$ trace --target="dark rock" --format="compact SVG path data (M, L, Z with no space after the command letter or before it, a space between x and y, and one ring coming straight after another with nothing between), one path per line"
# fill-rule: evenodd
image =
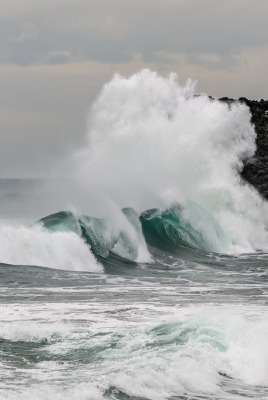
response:
M244 166L241 174L244 179L255 187L261 194L264 197L268 200L268 100L261 99L260 101L250 100L243 97L238 99L238 101L245 104L249 107L251 114L251 121L254 126L257 135L256 140L257 149L253 159L244 161ZM228 104L232 104L235 100L225 97L219 99L219 100Z

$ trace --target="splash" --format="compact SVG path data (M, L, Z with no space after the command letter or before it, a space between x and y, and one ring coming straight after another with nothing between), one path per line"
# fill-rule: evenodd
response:
M219 251L235 253L260 251L268 251L267 221L267 205L253 188L241 180L240 175L244 160L253 156L255 151L255 132L250 120L249 110L244 104L236 103L228 105L204 95L196 96L193 82L188 81L185 86L180 86L176 75L172 74L167 78L160 77L157 73L144 70L128 78L117 75L109 83L105 85L90 114L87 141L82 151L75 158L74 180L80 184L79 196L87 199L87 211L105 214L108 208L133 207L138 213L150 208L166 209L178 202L184 210L183 217L196 231L200 232L206 242L212 242L214 233L210 228L211 224L194 213L191 204L195 203L216 221L227 240L217 246Z
M57 210L72 209L72 213L59 216L45 229L38 227L15 227L2 225L0 231L0 261L5 263L50 266L63 269L97 271L102 270L94 256L107 257L112 252L128 260L139 262L150 262L152 258L147 247L147 243L158 247L183 246L222 253L268 252L268 206L255 189L241 179L240 174L244 160L254 156L256 134L250 120L249 108L239 102L229 105L212 99L206 95L196 95L194 83L189 81L182 87L174 73L166 79L147 69L127 78L117 75L104 86L91 111L87 137L82 150L72 158L71 181L64 181L63 186L57 181L50 185L50 197L41 192L40 203L44 206L44 197L52 214ZM61 204L56 207L53 198L55 192Z

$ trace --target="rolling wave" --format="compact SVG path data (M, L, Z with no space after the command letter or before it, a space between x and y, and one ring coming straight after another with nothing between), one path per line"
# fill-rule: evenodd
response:
M58 232L71 232L76 234L86 243L97 258L106 259L115 255L127 260L144 263L151 262L152 258L148 250L147 245L160 250L169 251L178 251L183 248L195 249L207 252L218 252L224 247L228 247L229 241L223 230L214 218L198 204L190 202L187 214L184 209L178 204L164 211L155 208L144 211L139 215L133 208L123 208L117 216L116 219L109 216L102 218L96 218L63 211L45 217L38 221L44 228L53 233ZM199 231L190 223L193 217L199 220ZM120 225L118 222L118 216L121 215Z

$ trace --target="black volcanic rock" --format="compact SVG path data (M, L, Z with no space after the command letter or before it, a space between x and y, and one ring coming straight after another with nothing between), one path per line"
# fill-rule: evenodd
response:
M251 184L268 200L268 100L263 100L258 101L254 100L249 100L245 98L241 97L238 101L245 104L249 107L251 114L251 121L255 128L257 136L256 141L257 149L253 159L248 161L245 161L243 170L241 174L243 178ZM235 100L225 97L218 100L229 104L233 103Z

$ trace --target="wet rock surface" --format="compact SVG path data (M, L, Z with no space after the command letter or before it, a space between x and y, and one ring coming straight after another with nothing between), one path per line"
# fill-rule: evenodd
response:
M249 108L252 116L251 121L255 128L257 135L256 141L257 149L253 159L245 161L242 173L242 177L251 184L268 200L268 100L263 100L258 101L254 100L249 100L245 98L239 98L238 101L246 104ZM218 100L231 104L235 100L225 97Z

